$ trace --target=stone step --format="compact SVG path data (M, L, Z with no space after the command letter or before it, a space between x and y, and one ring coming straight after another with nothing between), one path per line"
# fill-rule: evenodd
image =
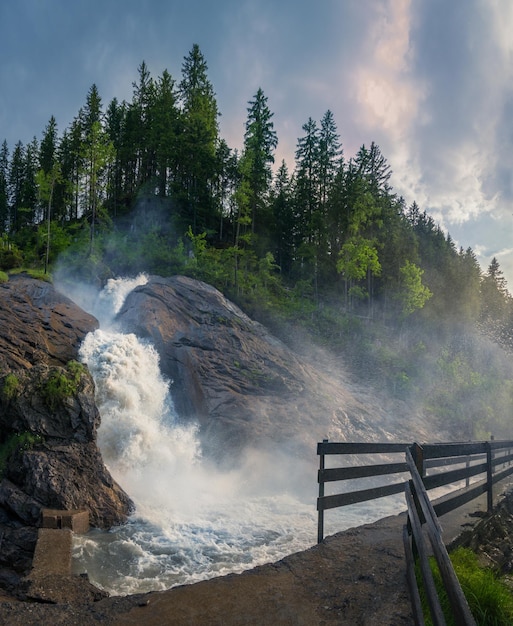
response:
M34 554L31 575L35 577L51 574L56 574L71 575L72 547L72 538L73 534L70 529L60 529L40 528L38 532L38 538Z

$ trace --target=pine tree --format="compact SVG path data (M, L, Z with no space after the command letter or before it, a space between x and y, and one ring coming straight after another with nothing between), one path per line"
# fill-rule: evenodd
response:
M291 184L286 163L283 161L276 174L274 185L272 203L274 218L273 241L273 254L283 276L289 276L292 269L294 254L294 231L295 227L293 205L291 195Z
M332 112L329 109L322 118L319 135L319 200L320 204L323 208L323 214L328 202L329 196L337 173L342 163L342 152L340 139Z
M388 195L390 191L389 181L392 173L390 167L377 144L373 142L368 150L364 144L359 150L354 160L360 175L367 180L370 186L371 192L377 196L382 195Z
M9 210L9 232L14 233L18 231L20 226L19 210L23 205L23 190L25 174L25 148L20 140L15 145L9 167L8 190L10 203Z
M43 208L39 202L39 198L36 178L39 167L39 145L35 136L32 141L26 146L25 155L24 174L21 204L23 208L23 225L27 226L35 224L43 219Z
M274 162L274 151L278 144L278 140L272 120L273 114L270 110L267 103L268 99L260 87L253 100L249 102L248 115L245 128L243 157L245 182L247 183L249 208L251 221L251 231L261 236L268 235L269 227L268 221L270 216L267 207L269 187L272 177L272 171L271 166Z
M60 166L58 162L54 162L51 170L47 172L42 167L38 172L36 177L39 193L39 197L42 203L46 203L46 239L44 269L45 275L48 269L51 243L51 225L53 198L56 185L61 176Z
M296 154L296 199L301 215L300 222L303 228L303 242L310 244L318 242L318 230L319 226L317 213L319 208L319 181L320 177L319 150L319 133L317 123L310 117L302 127L305 132L304 136L298 139Z
M454 291L453 294L453 301L458 305L455 314L461 321L470 322L476 322L479 318L481 306L480 297L480 287L482 275L481 270L476 255L469 246L465 251L461 248L456 261L456 274L452 283Z
M9 151L7 141L4 139L0 151L0 234L7 233L9 230L9 194L8 190L9 168Z
M61 175L60 179L56 182L53 199L53 211L54 219L61 221L69 221L78 218L78 198L79 180L81 165L81 159L80 155L81 145L81 129L78 120L76 118L69 128L65 130L57 147L56 158L60 169Z
M85 137L86 136L91 133L94 124L102 122L103 115L102 112L102 102L96 85L93 83L88 92L86 98L86 105L80 110L79 115L82 125L82 131Z
M216 148L218 137L218 109L214 91L207 75L207 64L197 44L196 43L182 65L182 79L179 85L179 98L182 105L182 124L178 146L179 168L177 175L177 185L178 197L182 205L181 217L184 227L191 226L193 234L197 234L205 230L211 232L215 230L218 222L218 217L215 213L212 200L211 187L216 174Z
M124 173L122 157L123 139L123 134L126 115L126 102L120 103L114 97L107 108L105 119L105 130L115 150L115 157L109 169L108 176L106 206L109 214L115 217L120 209L126 205L123 185L124 177Z
M57 128L57 124L54 116L51 117L45 129L43 137L40 145L39 164L45 173L51 172L56 159L57 141L58 137Z
M151 131L153 108L155 101L155 83L144 60L138 68L139 82L133 84L133 96L131 107L129 146L136 156L135 160L137 188L145 185L154 179L156 173L155 156L155 149L152 143Z
M151 143L154 148L158 195L162 197L167 195L171 185L176 177L178 166L177 158L178 146L178 138L180 129L179 122L180 113L177 104L177 94L174 81L168 71L164 70L156 85L151 128Z
M219 220L218 238L219 242L233 242L233 225L235 221L236 210L234 197L237 186L240 182L238 158L237 151L232 151L228 146L225 140L219 140L216 152L216 176L213 188L214 199L218 208Z
M84 165L82 180L84 200L84 212L90 222L90 233L91 249L94 244L96 229L96 222L100 216L100 212L103 207L106 196L106 190L107 172L115 157L115 150L107 134L103 129L99 121L92 123L91 129L84 141L82 154Z
M510 298L507 288L507 284L498 261L495 256L490 263L481 283L481 304L482 318L489 324L493 324L502 321L507 311Z

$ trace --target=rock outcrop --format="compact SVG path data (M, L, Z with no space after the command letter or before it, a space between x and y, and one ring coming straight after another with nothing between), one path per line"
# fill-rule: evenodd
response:
M124 521L131 506L128 496L117 486L104 466L100 453L96 445L96 432L100 422L100 416L94 400L94 383L87 369L76 362L68 368L37 363L29 369L17 370L0 379L0 426L4 444L12 448L3 468L3 479L0 483L0 505L25 523L37 525L41 507L61 509L88 508L92 526L106 528Z
M0 284L0 375L21 368L29 368L38 363L45 363L51 365L64 365L70 360L76 358L78 346L86 334L98 327L98 321L73 303L70 299L60 294L49 282L33 279L25 275L14 275L5 283Z
M0 566L13 568L20 573L25 572L30 565L42 508L65 509L88 508L92 526L106 528L125 521L133 506L131 500L113 480L103 462L96 444L96 432L101 420L94 398L94 383L87 369L75 361L81 341L86 333L97 328L98 322L54 289L52 285L24 276L16 276L0 287L0 539L2 544Z

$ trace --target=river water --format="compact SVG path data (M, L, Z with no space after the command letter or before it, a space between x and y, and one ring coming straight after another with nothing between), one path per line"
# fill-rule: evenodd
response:
M134 279L111 280L100 294L80 299L75 293L74 301L100 319L100 329L86 336L80 351L81 360L88 365L96 384L96 398L101 417L97 440L105 463L114 478L135 502L136 510L126 524L109 531L93 530L74 539L74 573L86 572L92 582L114 596L163 589L251 568L257 565L278 560L286 555L313 545L316 540L317 515L315 507L317 459L314 448L309 460L290 451L248 449L235 470L222 470L203 456L195 424L183 425L177 419L167 381L161 376L158 355L152 346L117 328L113 320L128 293L148 279L142 274ZM325 533L329 534L397 512L401 498L389 498L325 513Z

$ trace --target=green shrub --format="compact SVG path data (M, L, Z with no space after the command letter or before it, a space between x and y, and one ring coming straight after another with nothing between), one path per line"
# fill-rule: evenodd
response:
M53 410L62 403L67 398L71 397L76 394L81 376L85 369L83 365L75 361L70 361L67 365L67 369L64 371L53 370L47 379L44 383L42 389L42 395L48 407Z
M2 390L2 395L4 399L8 401L13 399L18 393L20 389L20 383L18 378L14 374L10 373L5 376L4 383Z
M75 386L78 385L82 375L86 370L84 364L74 360L72 360L67 363L67 368L68 372L71 376Z
M13 244L6 244L5 241L0 241L0 268L3 270L11 270L15 268L21 267L23 264L23 255L21 251Z

